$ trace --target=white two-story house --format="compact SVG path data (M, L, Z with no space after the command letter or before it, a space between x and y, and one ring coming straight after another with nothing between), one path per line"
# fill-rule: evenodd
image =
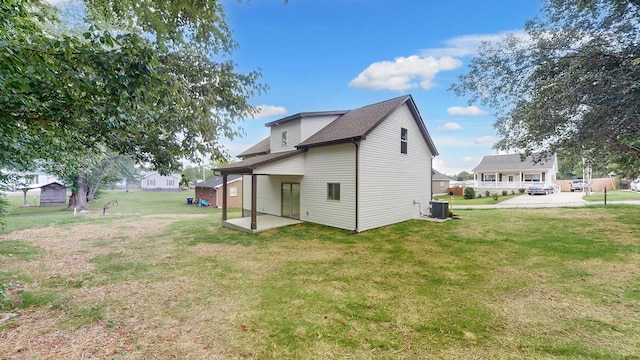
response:
M251 217L251 229L257 229L258 215L266 214L296 219L359 232L419 217L426 210L432 195L432 160L438 153L421 117L412 96L406 95L348 111L333 111L300 113L267 123L270 130L270 136L239 155L241 161L213 169L224 177L234 174L243 174L243 214ZM226 205L223 203L223 226L227 220Z

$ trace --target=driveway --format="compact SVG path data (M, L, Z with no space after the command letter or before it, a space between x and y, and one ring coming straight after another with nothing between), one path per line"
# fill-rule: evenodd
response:
M556 207L572 207L583 206L588 203L581 198L585 195L581 192L561 192L547 195L521 195L494 205L453 205L452 209L476 209L485 208L489 209L494 208L533 208Z

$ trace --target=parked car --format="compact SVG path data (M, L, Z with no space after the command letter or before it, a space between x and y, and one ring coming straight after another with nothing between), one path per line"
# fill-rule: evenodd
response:
M587 185L583 179L573 179L571 183L570 191L573 192L576 190L582 191L583 190L587 187Z
M532 185L527 188L527 194L530 195L546 195L550 193L553 193L553 188L549 189L550 185Z
M631 190L634 191L640 191L640 178L637 179L631 182L630 187Z

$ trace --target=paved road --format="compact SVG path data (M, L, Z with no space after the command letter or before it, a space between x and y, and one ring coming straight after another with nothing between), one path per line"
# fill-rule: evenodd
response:
M494 205L461 205L453 204L452 209L485 209L508 208L534 208L557 207L576 207L588 205L602 204L602 202L589 202L582 200L583 192L561 192L548 195L526 195L518 196ZM626 201L616 202L608 201L607 204L622 203L640 205L640 201Z

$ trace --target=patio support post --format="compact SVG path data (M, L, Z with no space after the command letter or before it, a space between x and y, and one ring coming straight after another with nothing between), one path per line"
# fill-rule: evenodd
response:
M257 216L256 212L257 202L257 175L253 174L251 174L251 226L250 224L251 230L253 230L257 229Z
M226 221L227 219L227 185L228 175L226 174L222 174L222 221Z

